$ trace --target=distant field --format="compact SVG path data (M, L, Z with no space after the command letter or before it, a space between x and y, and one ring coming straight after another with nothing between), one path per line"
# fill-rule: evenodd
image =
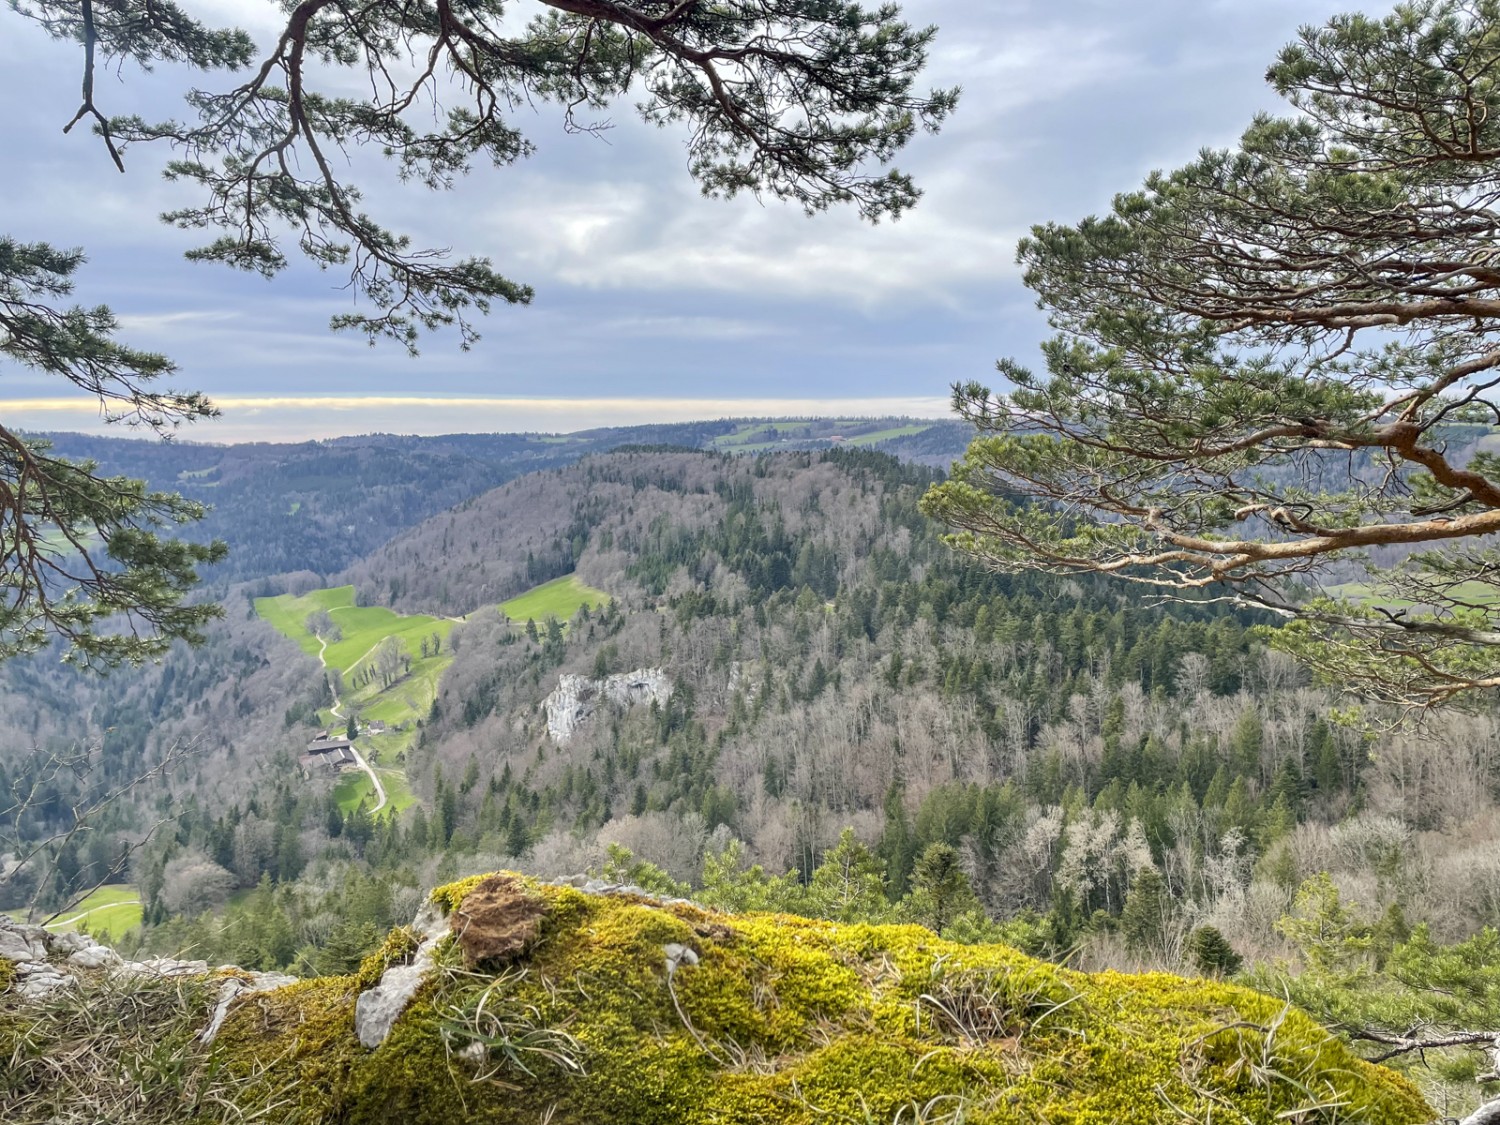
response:
M447 619L422 615L402 616L382 607L362 607L333 611L330 616L343 632L343 640L329 646L325 655L329 665L347 672L372 651L381 641L390 636L401 642L406 652L414 658L420 657L421 641L436 633L445 641L455 623Z
M335 801L340 809L346 814L354 811L363 800L369 810L376 804L374 787L369 778L363 771L348 770L341 775L333 791ZM375 769L387 794L387 807L378 815L383 816L388 809L398 814L418 802L404 772L394 768L383 767Z
M922 433L932 428L930 424L921 425L915 424L906 426L892 428L847 438L843 444L848 445L868 445L898 438Z
M1389 609L1409 608L1420 603L1386 594L1368 583L1347 583L1328 587L1324 590L1328 595L1350 601L1382 606ZM1500 588L1490 584L1476 581L1463 583L1454 590L1455 597L1478 606L1489 606L1500 605Z
M74 931L83 928L102 940L113 942L121 940L130 930L141 926L142 912L136 887L128 885L110 885L100 888L46 927L55 932ZM20 911L11 911L7 914L14 920L20 921L24 914Z
M540 622L548 618L554 618L566 623L585 603L592 609L603 605L610 599L608 594L584 584L574 576L569 575L538 586L517 597L500 604L500 609L510 620L523 622L528 619Z
M381 768L376 770L386 791L389 804L398 813L417 803L417 799L412 792L405 773L397 769Z
M365 754L377 753L388 762L408 748L415 737L414 722L428 713L442 674L451 661L446 642L455 622L448 619L421 615L403 616L383 607L358 607L353 585L314 591L299 597L288 595L257 599L254 608L272 627L297 642L304 652L317 656L321 642L305 627L308 616L325 609L343 636L323 653L328 666L343 673L342 717L325 710L320 719L331 729L340 729L351 713L362 721L381 720L391 727L403 726L405 730L361 737L359 744ZM357 682L372 652L387 636L396 638L411 661L394 683L385 686L378 676L363 684ZM347 813L367 797L373 805L373 786L362 772L343 775L334 789L335 800ZM388 768L381 773L395 812L416 803L400 771ZM422 657L422 644L436 634L440 639L439 652Z
M839 444L863 446L921 433L930 428L933 423L918 423L865 432L872 423L853 419L836 419L831 421L819 420L815 434L813 423L796 421L741 423L733 432L716 437L709 444L710 448L724 452L751 454L769 451L804 442L827 439L837 434L842 439ZM775 438L766 438L768 428L776 431Z
M388 636L396 636L410 656L419 657L421 641L436 633L445 640L453 625L451 620L423 615L403 616L383 607L357 607L354 586L316 590L300 597L289 595L255 599L256 612L280 632L297 642L306 653L317 655L320 648L319 641L306 627L307 617L320 610L326 610L341 632L342 639L328 646L325 657L329 666L347 673Z
M289 595L254 599L256 613L284 635L297 642L305 652L316 656L320 647L318 640L306 628L305 622L309 615L320 609L330 611L355 605L355 593L353 585L336 588L317 590L300 597Z

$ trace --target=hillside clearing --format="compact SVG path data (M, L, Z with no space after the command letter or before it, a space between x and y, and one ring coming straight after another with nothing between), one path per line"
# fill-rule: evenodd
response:
M131 930L141 926L142 912L138 890L134 885L119 884L100 887L54 921L47 923L46 928L54 932L67 932L84 929L105 942L118 943ZM5 912L15 921L24 921L24 911L14 910Z
M582 606L587 605L592 609L600 607L610 600L610 595L587 585L572 574L535 587L501 604L500 609L512 621L532 620L540 622L552 617L563 623L571 619Z

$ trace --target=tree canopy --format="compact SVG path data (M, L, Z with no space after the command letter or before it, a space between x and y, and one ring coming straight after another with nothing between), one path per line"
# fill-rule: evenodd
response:
M361 188L346 176L355 150L380 155L397 180L448 189L477 162L508 166L533 150L512 119L516 110L541 102L557 103L568 131L602 130L589 116L634 93L647 123L685 126L688 170L711 197L753 192L798 204L809 213L847 204L871 221L901 215L921 193L890 161L920 128L935 132L956 103L957 91L917 88L935 30L906 24L896 4L863 5L835 0L536 0L528 4L494 0L305 0L287 5L284 24L269 45L196 19L188 7L160 0L12 0L12 13L81 48L81 101L65 130L86 122L122 173L132 149L154 142L171 146L166 176L196 189L197 201L162 217L177 227L205 232L206 242L187 256L273 277L297 254L341 274L358 307L331 324L414 350L423 331L453 329L464 348L478 339L473 319L500 303L525 304L533 290L499 272L488 259L419 246L363 209ZM174 637L193 639L214 608L184 604L200 565L223 555L220 544L189 545L157 533L202 514L193 504L46 454L44 445L0 427L0 657L35 649L61 634L75 655L102 664L157 656ZM69 381L100 399L109 416L162 431L214 413L202 395L153 389L174 368L165 357L130 350L114 341L115 321L107 309L59 309L83 256L42 244L0 239L0 356ZM215 89L190 89L180 121L111 115L94 82L100 67L165 62L231 75ZM369 92L351 97L350 74Z
M1178 597L1226 597L1290 617L1273 642L1308 659L1330 679L1376 699L1423 707L1500 684L1500 630L1493 622L1500 557L1490 536L1500 530L1500 458L1492 448L1500 419L1500 275L1493 245L1500 228L1500 2L1419 0L1382 19L1350 14L1302 31L1269 68L1268 82L1291 103L1290 116L1257 116L1233 150L1208 150L1177 171L1154 173L1101 217L1035 227L1017 255L1057 335L1043 346L1044 372L1002 360L1003 394L974 383L955 387L954 407L981 430L949 480L930 491L924 510L953 527L950 544L1000 568L1115 576Z

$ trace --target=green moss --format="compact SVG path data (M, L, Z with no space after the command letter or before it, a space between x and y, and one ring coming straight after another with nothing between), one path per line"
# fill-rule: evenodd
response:
M409 963L421 943L417 934L407 927L397 927L391 931L380 948L363 959L355 977L359 990L363 991L376 985L387 968L393 964Z
M355 977L329 977L303 981L274 991L250 995L233 1009L211 1048L210 1066L222 1070L230 1085L233 1103L250 1118L259 1112L287 1125L343 1121L347 1113L351 1071L367 1054L354 1034L353 1011L359 988Z
M529 1125L544 1119L556 1125L820 1125L963 1120L967 1125L1143 1125L1182 1120L1233 1120L1258 1125L1408 1125L1433 1118L1412 1086L1393 1072L1364 1063L1304 1015L1269 997L1230 985L1158 975L1078 974L997 945L958 945L913 926L845 926L779 915L730 916L627 897L604 898L527 882L548 906L539 937L525 956L496 973L465 972L451 957L440 961L386 1042L372 1052L357 1044L352 1020L356 994L391 963L409 957L415 938L400 930L351 977L310 981L242 1001L205 1057L202 1078L242 1112L288 1122ZM479 878L437 889L433 901L457 909ZM663 946L673 942L697 953L670 972Z
M9 991L15 978L15 971L13 963L5 959L0 959L0 995Z

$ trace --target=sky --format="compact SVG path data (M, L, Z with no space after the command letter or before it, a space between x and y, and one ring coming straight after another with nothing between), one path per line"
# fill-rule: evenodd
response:
M997 357L1032 362L1048 328L1014 261L1015 244L1035 222L1078 222L1156 169L1182 165L1203 148L1232 145L1256 112L1285 108L1262 79L1267 65L1302 24L1319 23L1350 5L1309 0L906 0L906 19L939 27L927 77L931 87L962 86L960 106L938 136L919 135L896 162L926 193L906 217L872 226L846 210L812 217L769 199L706 200L688 175L681 134L640 123L629 99L606 115L612 126L601 138L564 133L558 108L539 104L514 118L539 150L519 166L479 169L455 191L437 194L360 171L369 211L418 242L490 257L500 272L537 290L530 306L498 306L479 326L483 339L465 353L450 334L424 339L419 356L328 331L328 317L351 307L337 276L299 263L273 281L183 259L195 236L158 223L158 214L193 198L158 175L168 153L132 150L123 176L89 133L60 131L77 106L82 49L47 39L34 25L0 9L0 82L9 111L0 121L0 234L86 249L76 298L115 309L124 343L167 353L181 367L173 385L208 392L224 412L181 433L200 442L286 441L375 432L569 431L597 426L744 416L908 414L943 418L953 382L993 382ZM0 419L14 428L103 431L96 403L61 382L0 360ZM99 93L107 112L172 116L189 84L225 84L225 77L126 67L100 76ZM259 0L182 0L185 9L207 21L244 27L264 46L276 30L279 8ZM541 5L517 0L513 12L527 17Z

